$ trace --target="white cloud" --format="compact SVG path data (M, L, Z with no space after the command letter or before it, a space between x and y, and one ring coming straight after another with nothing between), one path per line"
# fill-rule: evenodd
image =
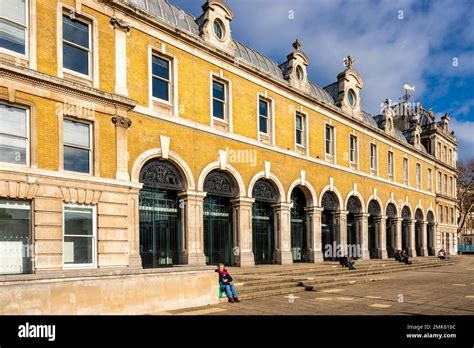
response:
M464 160L474 158L474 121L459 121L453 118L450 123L450 129L455 131L455 135L459 144L458 149L458 155L459 159Z

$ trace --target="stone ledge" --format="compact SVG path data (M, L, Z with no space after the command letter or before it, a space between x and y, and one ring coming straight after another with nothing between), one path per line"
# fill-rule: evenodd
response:
M6 285L32 283L36 281L47 282L66 281L95 279L107 277L119 277L126 276L147 275L162 274L195 273L214 271L216 267L212 266L193 266L184 265L167 268L141 269L131 269L127 268L115 269L70 269L52 272L46 271L35 274L9 275L0 276L0 287Z

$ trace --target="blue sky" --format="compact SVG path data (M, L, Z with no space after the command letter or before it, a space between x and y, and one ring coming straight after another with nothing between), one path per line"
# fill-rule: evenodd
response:
M438 1L416 0L380 1L358 0L345 1L341 0L226 0L234 13L234 19L231 24L233 37L281 63L292 49L291 43L298 37L303 43L302 50L311 58L308 70L312 81L321 86L325 86L335 81L338 73L344 69L343 58L349 54L355 59L355 65L365 82L362 92L362 106L369 112L378 115L381 103L386 97L396 101L403 93L402 87L405 83L416 86L413 101L419 101L427 108L431 108L438 117L447 112L451 115L450 128L455 131L459 144L459 157L463 160L474 157L474 0L442 0ZM170 0L170 2L197 17L202 13L201 6L204 0Z

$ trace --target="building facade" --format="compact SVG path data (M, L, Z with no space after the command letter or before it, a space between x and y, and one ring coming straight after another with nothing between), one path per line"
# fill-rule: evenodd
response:
M346 69L338 74L336 82L323 88L308 80L307 66L311 63L298 39L281 65L232 38L232 11L223 0L206 0L197 19L164 0L7 0L0 16L4 30L0 44L0 241L4 250L29 249L21 257L7 256L0 269L5 281L44 274L62 277L79 272L95 277L109 270L131 269L139 273L144 269L181 269L176 265L203 266L221 262L242 266L266 263L321 262L336 256L335 250L356 250L361 258L388 258L398 249L405 249L413 256L427 256L444 247L452 253L456 248L456 139L449 131L449 115L437 122L431 112L418 105L412 108L408 100L396 105L386 102L379 115L371 115L362 108L359 94L365 83L347 56Z

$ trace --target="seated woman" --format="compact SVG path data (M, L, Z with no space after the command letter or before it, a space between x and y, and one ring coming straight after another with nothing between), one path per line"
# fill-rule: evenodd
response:
M355 261L351 258L347 256L344 256L339 259L339 262L342 267L347 267L351 270L357 269L355 267Z
M220 263L216 272L218 272L219 276L219 285L222 292L226 291L225 292L228 298L228 302L232 303L236 302L240 302L240 301L237 294L235 286L230 283L234 280L232 278L227 271L224 264Z
M438 253L438 258L443 260L447 260L449 258L445 250L444 249L440 249Z
M404 250L403 250L400 255L401 259L400 263L401 262L405 262L403 263L410 265L408 264L412 264L412 261L410 260L409 259L408 253Z

